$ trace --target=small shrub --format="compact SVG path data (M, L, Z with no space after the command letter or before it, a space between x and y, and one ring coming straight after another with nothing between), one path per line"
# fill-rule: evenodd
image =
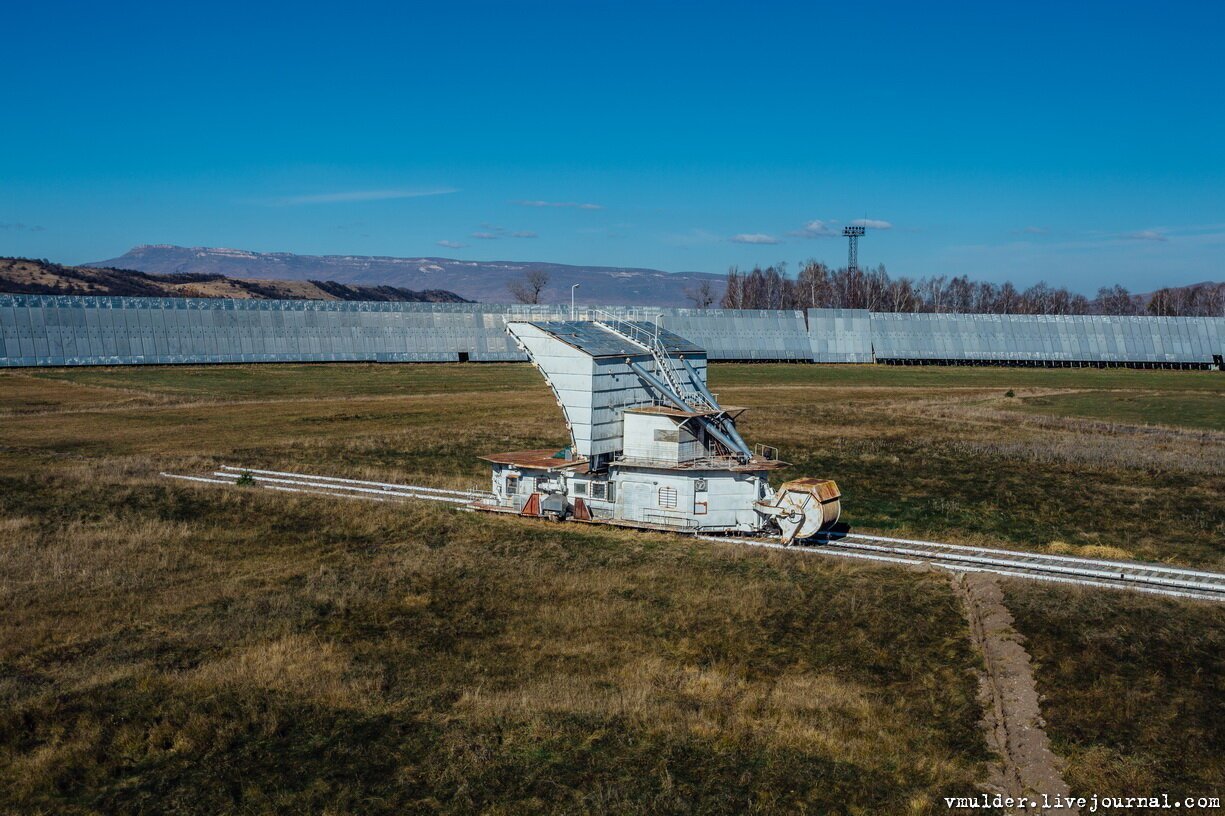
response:
M1014 390L1010 389L1004 394L1008 398L1015 398L1016 395Z
M236 479L236 484L240 486L255 486L256 481L251 473L245 471Z

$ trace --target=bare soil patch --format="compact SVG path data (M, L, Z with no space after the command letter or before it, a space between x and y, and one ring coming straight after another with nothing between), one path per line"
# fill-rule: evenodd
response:
M954 586L964 603L974 645L983 658L984 669L980 678L980 701L983 711L982 725L989 745L1000 760L992 767L988 785L993 791L1013 797L1040 798L1044 795L1065 798L1071 793L1062 776L1063 761L1052 752L1046 735L1030 658L1023 645L1023 638L1013 627L1013 617L1003 602L1003 595L995 576L985 573L962 573L953 578ZM1053 808L1043 811L1050 814L1077 814L1075 808Z

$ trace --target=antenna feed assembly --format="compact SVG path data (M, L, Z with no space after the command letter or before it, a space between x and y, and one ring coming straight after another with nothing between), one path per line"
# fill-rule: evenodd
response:
M700 534L757 534L790 544L812 536L838 522L841 494L833 480L797 478L771 490L769 473L787 466L771 447L749 447L735 425L744 409L721 405L708 386L706 350L658 325L596 310L593 319L561 321L511 320L506 328L544 377L563 411L572 443L561 450L512 451L481 457L492 464L490 499L473 503L473 509L590 523Z
M801 478L786 482L769 498L756 502L755 507L762 515L771 518L780 530L782 543L788 544L805 539L832 528L840 518L840 491L835 481L812 478Z

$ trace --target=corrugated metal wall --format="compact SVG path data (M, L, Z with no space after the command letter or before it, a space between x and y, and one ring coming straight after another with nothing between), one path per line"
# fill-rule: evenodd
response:
M864 310L838 309L809 309L807 315L811 359L816 362L843 363L869 363L874 362L871 312Z
M1098 363L1180 364L1209 363L1221 353L1220 330L1225 318L1022 315L879 314L871 314L871 332L877 361L990 361L1020 364L1093 362Z
M653 321L655 313L660 313L661 325L706 349L709 360L763 360L812 361L812 352L803 312L796 310L726 310L662 309L646 313Z
M507 316L566 320L568 307L453 304L0 295L0 366L330 361L457 361L464 355L472 361L526 360L503 329ZM862 310L759 311L611 307L607 310L632 319L652 320L706 348L709 360L777 360L856 363L887 362L989 362L1013 364L1208 364L1225 352L1225 318L911 314L870 313Z

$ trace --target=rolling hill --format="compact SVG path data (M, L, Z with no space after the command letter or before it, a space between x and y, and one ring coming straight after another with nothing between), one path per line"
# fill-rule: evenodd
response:
M109 267L71 267L40 260L17 258L0 258L0 293L28 294L122 296L145 297L192 297L254 299L286 299L420 302L466 302L464 298L445 290L416 291L390 286L361 286L322 280L247 280L214 273L155 274L135 270Z
M542 295L543 302L568 302L570 285L578 282L580 299L587 303L671 306L691 305L686 292L706 279L714 286L716 297L722 293L724 276L705 273L670 273L654 269L568 265L538 262L498 261L469 261L432 257L410 258L338 255L314 256L285 253L261 253L235 249L149 245L139 246L118 257L89 265L133 269L155 274L218 274L241 279L312 280L324 279L350 285L406 287L415 290L447 289L471 300L494 303L513 301L507 287L533 269L548 273L550 281Z

